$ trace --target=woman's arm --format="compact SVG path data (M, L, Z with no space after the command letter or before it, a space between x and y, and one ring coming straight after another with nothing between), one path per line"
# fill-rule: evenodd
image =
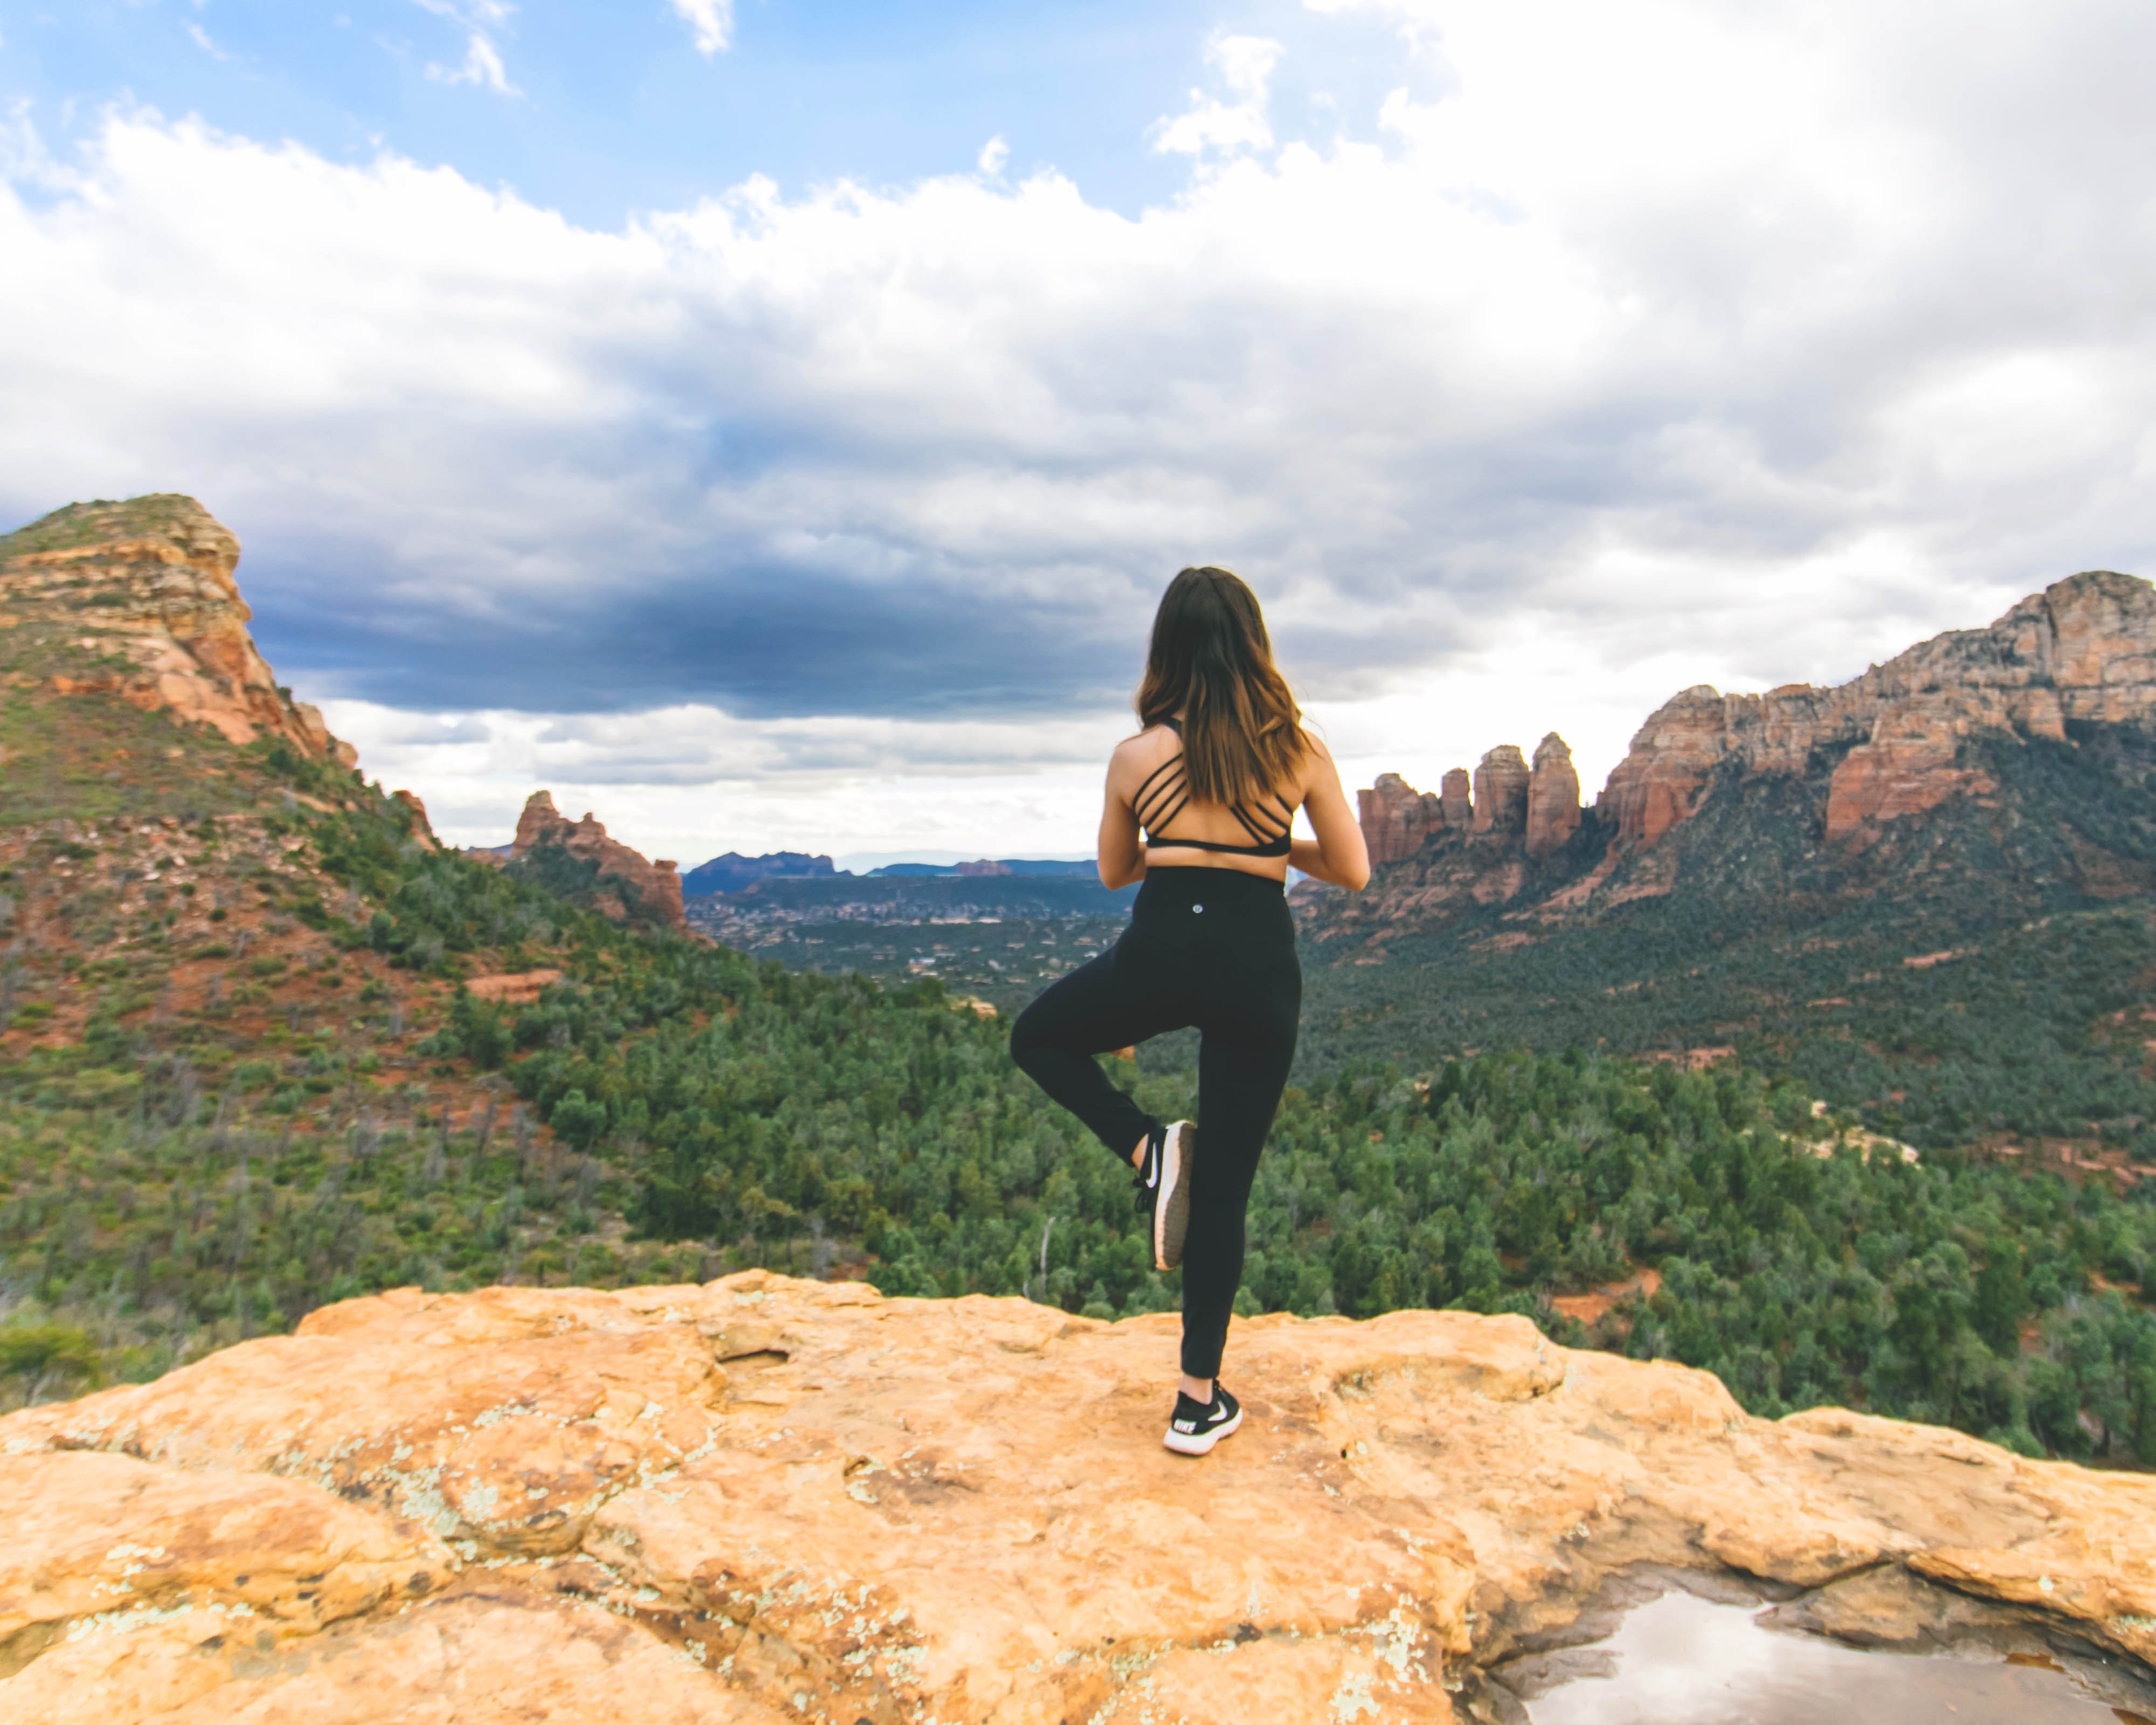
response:
M1124 747L1120 745L1110 762L1104 793L1104 804L1097 841L1097 870L1104 886L1114 891L1142 880L1147 874L1140 827L1126 794L1126 781L1130 776Z
M1350 809L1334 762L1322 742L1312 735L1308 783L1303 805L1316 837L1314 840L1298 839L1291 840L1290 862L1294 868L1332 884L1359 892L1368 885L1372 870L1358 819Z

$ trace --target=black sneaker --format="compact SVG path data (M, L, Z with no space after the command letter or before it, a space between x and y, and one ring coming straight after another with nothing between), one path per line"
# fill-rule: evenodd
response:
M1190 1174L1195 1155L1197 1128L1192 1122L1179 1121L1156 1128L1148 1138L1145 1163L1138 1175L1138 1209L1150 1214L1152 1254L1156 1270L1164 1272L1176 1268L1181 1261L1188 1226Z
M1179 1391L1164 1443L1172 1451L1188 1455L1201 1455L1209 1452L1218 1441L1240 1429L1241 1413L1238 1400L1216 1382L1211 1404L1200 1404Z

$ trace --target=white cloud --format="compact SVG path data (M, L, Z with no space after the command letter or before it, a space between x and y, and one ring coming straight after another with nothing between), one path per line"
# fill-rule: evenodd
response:
M696 50L708 59L729 48L733 24L732 0L669 0L675 12L690 26Z
M1274 140L1268 116L1270 76L1286 50L1279 42L1266 38L1221 34L1209 44L1207 57L1235 100L1227 102L1199 90L1191 91L1192 106L1180 116L1156 123L1152 146L1158 151L1199 156L1209 151L1269 150Z
M424 10L453 22L465 33L465 56L461 64L453 68L436 63L427 65L426 77L449 85L473 85L507 96L522 94L510 80L504 60L494 39L495 33L506 25L516 8L506 0L467 0L461 5L452 0L414 0Z
M1820 0L1801 15L1710 0L1393 7L1418 32L1394 97L1338 145L1299 142L1268 105L1274 51L1217 46L1218 104L1255 113L1273 145L1219 123L1178 197L1127 218L1052 172L783 194L762 180L608 233L394 156L355 167L140 113L115 115L83 154L56 162L20 116L0 131L1 498L23 519L71 497L191 490L239 530L264 636L300 692L341 698L370 769L403 774L471 834L501 831L531 784L555 775L638 843L690 859L728 847L1083 849L1104 750L1161 580L1184 561L1224 561L1260 586L1286 659L1356 777L1396 766L1421 782L1496 743L1563 732L1593 787L1647 708L1685 684L1830 680L2082 567L2144 567L2156 545L2156 203L2139 168L2156 136L2135 73L2156 48L2156 17L2088 0L1987 9ZM393 739L369 713L479 707L485 737Z
M989 139L983 146L977 159L977 169L982 175L993 178L1001 174L1009 160L1009 148L1007 141L1000 134Z
M218 47L199 24L191 20L183 22L186 31L197 45L214 59L221 63L230 63L235 57Z

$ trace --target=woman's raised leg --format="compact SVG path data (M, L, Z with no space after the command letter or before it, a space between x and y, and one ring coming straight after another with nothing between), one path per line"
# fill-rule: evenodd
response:
M1096 1056L1190 1024L1189 1007L1146 978L1132 973L1137 968L1120 943L1046 988L1022 1013L1012 1029L1011 1050L1014 1060L1051 1098L1071 1111L1118 1157L1128 1162L1134 1149L1158 1123L1111 1081Z

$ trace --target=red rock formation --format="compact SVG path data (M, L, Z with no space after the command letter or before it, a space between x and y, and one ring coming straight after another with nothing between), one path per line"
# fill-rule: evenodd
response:
M1565 845L1578 829L1582 817L1578 776L1567 743L1553 732L1545 736L1536 752L1529 783L1527 821L1527 849L1530 855L1539 860Z
M1615 823L1619 843L1648 846L1691 812L1694 797L1712 769L1730 752L1730 704L1709 685L1698 685L1685 691L1654 714L1631 742L1630 751L1613 773L1598 803L1603 814Z
M1515 834L1525 831L1530 778L1529 766L1517 745L1502 744L1488 751L1475 771L1472 829L1473 833Z
M1415 855L1430 835L1447 824L1440 797L1417 792L1398 773L1381 774L1373 788L1358 792L1360 824L1372 864L1400 862Z
M677 862L671 860L651 860L608 837L604 827L588 811L580 821L572 822L559 814L549 792L543 789L532 793L521 813L511 850L511 860L521 858L536 846L556 845L578 860L597 862L602 886L598 907L614 920L624 920L639 908L646 916L678 932L687 932ZM619 885L612 893L603 890L608 876ZM633 903L620 896L624 889Z
M1443 778L1440 794L1444 825L1463 833L1471 829L1474 822L1470 777L1466 769L1456 768L1447 771Z
M1960 694L1944 692L1912 698L1886 709L1876 724L1871 741L1851 750L1831 776L1825 818L1825 835L1830 843L1871 837L1880 823L1927 809L1958 794L1985 793L1994 787L1989 773L1955 766L1962 741L1979 723L1971 702Z
M2109 571L2077 574L2020 602L1987 629L1944 633L1834 689L1789 685L1761 696L1722 696L1705 685L1683 692L1649 719L1610 779L1599 806L1615 824L1620 847L1646 847L1691 814L1710 773L1724 760L1736 760L1748 773L1801 774L1818 748L1857 743L1828 832L1835 839L1979 788L1984 775L1954 765L1961 742L1984 731L2060 741L2068 721L2145 723L2156 717L2156 592L2147 581Z
M319 711L280 688L244 627L252 615L234 579L241 549L235 537L190 497L158 494L126 501L70 505L0 540L0 626L59 623L87 649L126 661L126 668L103 668L51 680L60 694L110 692L146 711L167 710L182 720L209 725L236 745L275 736L311 757L356 766L357 750L330 736Z
M408 789L398 789L390 793L392 799L403 806L413 819L412 837L428 849L440 849L439 842L432 831L431 824L423 802L417 794Z
M2065 741L2068 724L2156 724L2156 588L2138 578L2095 571L2072 577L2019 603L1988 628L1941 634L1834 689L1789 684L1761 695L1723 695L1705 685L1685 690L1646 720L1598 800L1597 814L1610 839L1599 860L1516 915L1548 918L1673 891L1681 876L1680 855L1656 849L1727 778L1801 777L1835 763L1816 828L1830 844L1861 850L1892 823L1960 797L1988 797L1999 788L1973 750L1985 737ZM1476 773L1471 810L1465 772L1448 773L1434 831L1440 841L1409 848L1410 789L1390 777L1364 799L1373 858L1412 858L1362 898L1299 887L1296 903L1331 932L1442 922L1475 906L1511 902L1527 883L1527 863L1555 856L1583 823L1568 749L1553 734L1539 747L1532 773L1515 748L1493 750ZM2144 891L2138 873L2092 850L2080 866L2092 891Z
M961 877L994 877L1012 875L1014 871L1007 862L983 859L968 862L960 862L955 865L955 874Z

